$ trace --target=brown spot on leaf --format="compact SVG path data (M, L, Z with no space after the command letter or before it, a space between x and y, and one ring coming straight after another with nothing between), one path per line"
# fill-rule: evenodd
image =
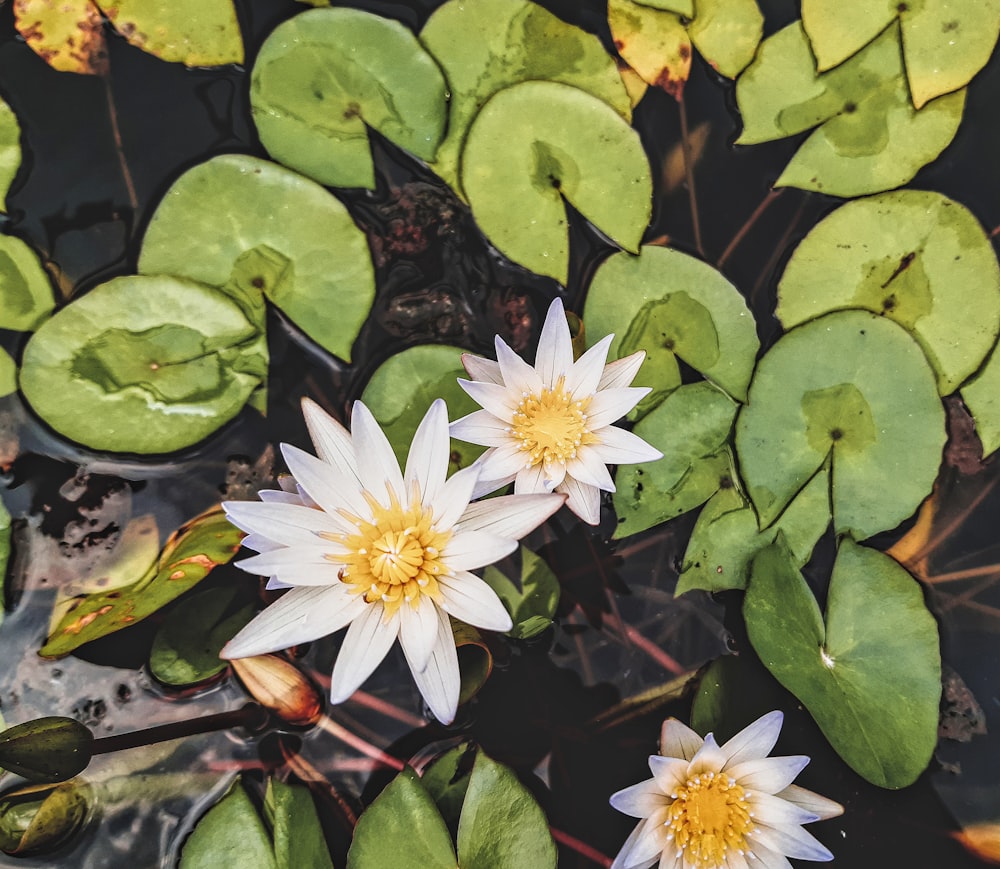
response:
M686 81L684 79L677 79L672 77L670 71L664 68L660 73L654 83L654 85L661 88L676 99L680 101Z
M174 564L177 566L187 564L194 564L208 571L212 570L219 563L204 554L198 554L182 559Z

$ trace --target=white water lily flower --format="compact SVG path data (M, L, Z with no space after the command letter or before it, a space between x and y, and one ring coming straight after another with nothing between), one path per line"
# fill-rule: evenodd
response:
M661 869L792 869L787 857L815 861L832 861L832 853L800 825L841 815L842 805L791 783L810 760L804 756L768 757L778 738L784 715L779 711L766 714L719 747L711 733L703 739L675 718L664 722L661 734L661 755L650 756L649 763L653 778L615 793L610 800L613 807L630 816L643 819L624 844L610 869L645 869L656 864Z
M433 403L417 429L402 473L386 435L361 401L354 404L351 433L307 399L302 408L319 458L293 446L282 445L282 452L299 492L261 491L261 502L224 502L229 521L248 533L242 544L261 553L236 564L246 571L271 578L270 586L291 589L243 628L220 653L228 659L258 655L318 639L350 624L332 673L331 700L336 704L348 698L377 667L398 637L417 686L434 715L445 724L454 720L461 681L450 616L479 628L506 632L513 623L494 590L469 571L490 564L517 549L517 541L558 509L565 499L556 495L517 495L469 504L480 470L466 467L446 480L450 449L446 406L440 399Z
M482 408L451 424L453 437L489 447L477 462L482 465L477 497L514 482L515 494L554 491L568 495L567 506L588 524L599 523L600 491L616 491L606 465L647 462L662 457L662 453L634 434L612 425L629 411L651 390L629 386L644 360L644 350L606 365L612 335L605 337L574 362L571 336L561 300L555 299L550 306L540 335L534 367L522 360L498 335L495 340L497 362L467 354L462 359L472 381L459 379L460 385Z

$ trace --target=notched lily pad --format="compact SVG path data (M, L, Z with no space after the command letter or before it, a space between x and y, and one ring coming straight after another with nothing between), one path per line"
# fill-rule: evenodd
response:
M748 633L755 650L773 675L803 702L837 752L855 771L880 787L899 788L911 784L928 764L937 741L941 670L937 624L926 608L920 586L890 557L845 539L841 543L830 582L825 622L818 605L781 539L755 557L743 608Z
M19 238L7 235L0 235L0 328L18 331L32 331L50 314L55 304L51 283L35 252Z
M6 198L20 166L21 162L20 127L14 112L6 102L0 99L0 213L5 213L7 209Z
M264 812L272 834L275 859L278 869L334 869L313 798L308 787L298 785L289 785L273 777L268 780L264 803Z
M240 779L235 779L225 795L202 816L185 842L180 856L179 869L215 869L224 864L253 866L257 869L280 869L275 859L273 846L264 823L250 799Z
M155 211L143 241L138 270L144 273L180 275L218 287L237 285L261 292L313 340L329 351L350 362L351 347L370 310L375 291L373 266L365 235L354 223L345 207L322 186L276 164L244 155L221 155L191 168L174 183Z
M462 184L478 224L502 253L538 274L548 275L565 284L568 278L569 246L567 202L619 246L635 253L651 216L652 186L649 164L637 133L608 104L577 88L552 82L530 81L511 86L493 96L476 117L468 133L462 159Z
M863 311L840 311L812 320L786 333L760 361L736 427L736 446L743 478L764 528L769 527L820 468L830 461L834 526L838 533L848 533L860 540L893 527L913 513L934 484L945 439L944 411L937 393L935 377L919 346L901 327L885 318Z
M375 178L368 134L369 127L424 160L431 160L444 133L447 112L445 80L439 68L408 28L398 22L356 9L338 7L306 11L280 24L263 43L252 70L250 96L254 119L264 148L278 161L328 186L375 188Z
M630 0L608 0L608 22L617 51L630 67L649 85L659 87L677 99L681 97L690 73L692 50L690 37L679 15Z
M978 367L995 342L1000 328L1000 270L991 242L975 217L963 206L936 192L903 190L847 203L820 222L796 248L779 283L779 300L776 313L786 329L830 311L843 308L863 308L892 319L909 331L922 347L937 375L939 393L949 395Z

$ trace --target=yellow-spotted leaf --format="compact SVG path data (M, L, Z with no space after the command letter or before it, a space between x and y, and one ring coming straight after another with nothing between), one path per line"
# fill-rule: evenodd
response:
M895 526L914 512L932 488L945 440L944 411L938 395L934 373L919 346L902 327L888 319L866 311L838 311L800 325L782 336L758 364L745 406L736 423L736 443L740 472L764 529L771 525L822 466L830 465L834 529L860 540Z
M328 186L375 188L375 178L368 133L369 127L427 162L433 158L444 132L447 111L445 79L437 65L405 25L361 10L336 7L308 10L280 24L263 43L252 70L250 96L254 119L263 145L274 159Z
M462 183L477 222L496 247L509 258L539 274L567 283L570 247L567 202L620 247L636 253L652 212L652 185L650 167L638 135L607 103L577 88L556 82L528 81L502 90L488 101L470 128L462 158Z
M100 11L91 0L14 0L13 7L16 27L28 46L52 67L58 71L90 74L104 74L107 70L107 49Z
M32 331L50 315L55 303L51 283L35 252L25 243L16 236L0 236L0 328L16 331Z
M640 4L634 0L608 0L608 20L615 46L621 56L628 64L647 84L661 88L676 98L680 98L690 73L692 48L687 30L679 15Z
M779 301L776 313L786 329L830 311L845 308L863 308L892 319L909 331L922 347L936 373L940 394L948 395L976 370L996 341L1000 324L1000 268L990 240L976 218L962 205L936 192L906 190L883 194L845 204L819 223L796 248L779 283Z
M5 213L7 209L6 200L9 190L21 165L20 127L14 112L4 101L0 99L0 213Z
M575 86L610 104L626 121L631 119L631 102L613 61L597 37L565 22L532 0L449 0L433 12L420 34L420 40L439 63L447 79L450 96L447 133L433 159L433 169L462 196L459 175L460 154L471 122L491 96L504 88L526 80L548 80Z
M688 25L688 33L699 54L718 72L728 78L736 78L753 59L763 34L764 19L756 0L698 0L696 17Z
M649 8L672 12L689 18L693 18L695 14L695 8L693 0L637 0L641 5ZM699 6L699 15L700 13L700 4Z

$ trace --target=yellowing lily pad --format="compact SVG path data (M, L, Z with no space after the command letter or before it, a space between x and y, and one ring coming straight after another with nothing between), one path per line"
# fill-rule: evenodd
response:
M695 11L693 0L641 0L640 5L655 9L673 12L677 14L690 18L694 17Z
M606 259L594 274L582 314L589 335L598 336L615 333L608 356L618 358L643 349L648 355L633 385L652 387L653 393L639 405L641 413L650 410L680 384L678 357L737 400L744 400L759 348L754 320L741 294L721 273L696 258L670 248L644 246L638 257L619 252Z
M753 63L744 71L737 83L737 101L745 126L738 143L749 144L782 138L815 128L786 167L776 184L844 196L855 196L887 190L909 182L920 168L935 159L954 137L960 123L966 94L962 90L936 99L918 111L911 105L897 32L891 27L862 51L831 71L817 74L809 42L799 22L786 27L763 42Z
M104 74L107 70L107 50L101 14L97 6L90 0L14 0L13 7L16 27L28 46L53 68L60 71L90 74Z
M736 445L741 474L764 529L770 525L823 465L830 463L834 530L860 540L893 527L913 513L933 487L945 439L944 411L938 395L935 376L918 344L897 323L865 311L838 311L810 321L783 335L758 364L746 405L736 423Z
M690 38L684 24L676 13L658 9L629 0L608 0L608 20L615 46L620 55L647 84L661 88L679 100L690 73L692 51Z
M20 127L13 111L4 101L0 99L0 213L7 212L6 198L20 166L21 162Z
M130 276L112 279L69 304L41 326L26 345L22 361L20 388L33 408L50 426L69 438L94 449L138 453L166 453L197 443L235 416L267 376L268 352L263 336L231 299L210 287L184 279L162 276Z
M688 25L688 33L699 54L718 72L728 78L735 78L753 59L763 34L763 16L755 0L698 0L696 17Z
M251 82L251 106L261 141L273 158L329 186L375 188L375 178L367 128L372 128L404 149L427 161L431 160L444 133L447 111L445 82L442 73L408 28L401 23L356 9L336 7L308 10L280 24L263 44L254 65Z
M221 155L191 168L174 183L155 211L143 241L138 270L143 273L179 275L221 288L232 281L259 290L314 341L349 362L351 347L370 310L375 291L373 266L366 238L339 201L315 182L273 163L244 155Z
M992 244L975 217L963 206L936 192L907 190L870 197L843 205L818 224L796 248L780 281L777 315L786 329L827 312L843 308L863 308L892 319L908 330L922 347L937 375L939 393L948 395L976 370L995 342L1000 328L1000 271Z
M636 253L652 212L652 184L649 164L637 133L606 103L575 87L551 82L532 81L520 83L497 93L480 112L469 131L462 160L462 183L477 223L502 254L539 274L550 276L565 284L568 278L569 232L566 203L571 205L620 247Z
M838 65L861 49L898 18L907 75L914 105L919 108L935 97L964 87L989 60L1000 34L1000 2L996 0L949 0L945 2L921 2L900 3L896 0L802 0L802 23L807 33L820 70L826 70Z
M596 36L566 23L532 0L449 0L433 12L420 34L421 42L440 64L447 79L450 96L447 133L433 159L433 169L460 194L464 196L459 179L460 154L471 122L490 97L504 88L523 81L544 79L575 86L606 102L628 122L631 118L631 104L614 62Z
M0 328L18 331L32 331L49 315L55 304L51 283L36 254L31 248L16 236L0 236Z
M757 654L775 677L802 701L836 751L858 773L880 787L899 788L911 784L927 766L937 741L941 672L937 624L926 608L920 585L890 557L845 539L841 542L829 586L825 619L785 545L779 540L755 557L743 609L750 639Z
M17 388L17 366L13 359L5 349L0 348L0 398L13 393Z

